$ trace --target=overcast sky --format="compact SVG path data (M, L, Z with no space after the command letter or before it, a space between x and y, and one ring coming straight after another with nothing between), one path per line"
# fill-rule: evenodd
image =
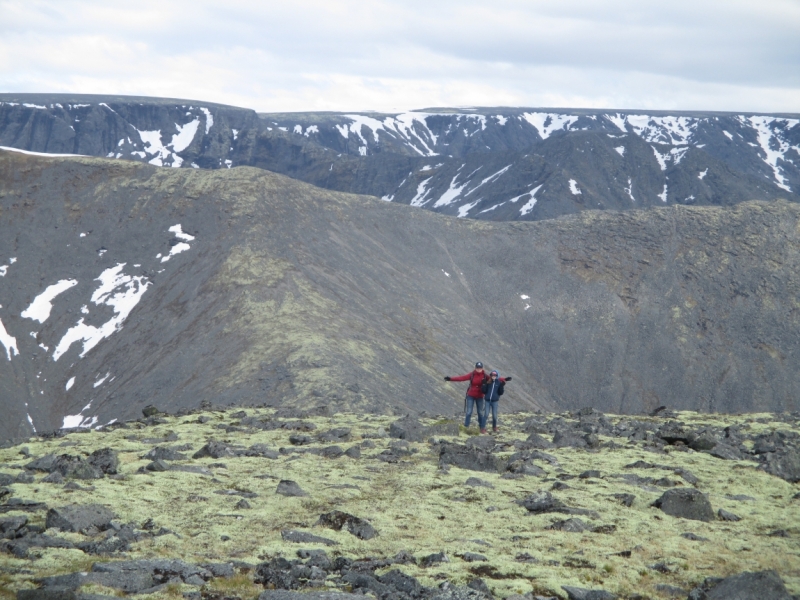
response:
M163 96L220 102L266 111L369 110L387 111L438 106L528 106L800 112L800 0L294 0L290 1L200 0L0 0L0 92L61 92Z

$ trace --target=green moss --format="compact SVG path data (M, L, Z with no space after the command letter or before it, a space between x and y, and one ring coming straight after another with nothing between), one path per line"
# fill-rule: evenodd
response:
M327 551L346 556L392 556L402 549L419 556L444 550L452 561L429 569L406 565L401 568L427 585L437 585L436 573L462 584L475 577L474 565L456 557L465 550L485 554L495 571L484 579L497 596L530 591L559 593L562 585L601 587L619 593L634 591L657 596L654 585L664 583L687 588L707 577L774 567L794 594L800 592L800 557L793 538L768 537L767 532L798 522L796 487L755 468L754 462L722 461L704 453L673 451L658 456L638 446L590 452L569 448L547 451L558 459L558 466L542 462L546 478L503 479L500 474L471 472L454 467L446 473L439 470L436 455L426 443L409 444L415 452L393 465L372 459L393 441L373 437L378 447L363 450L363 459L325 459L311 454L287 454L276 460L253 457L190 460L190 464L207 466L214 477L176 471L142 474L136 471L150 461L140 458L152 447L136 438L163 436L172 431L180 437L176 444L191 444L193 453L211 438L245 446L261 442L273 448L290 447L287 430L226 433L215 426L234 423L227 413L212 413L210 422L197 424L197 415L167 418L168 424L139 430L132 428L70 436L52 440L32 439L25 443L35 457L52 452L88 453L106 445L118 449L125 480L92 480L91 500L111 507L123 522L141 524L149 518L176 533L135 543L129 558L173 557L196 563L232 559L256 563L273 556L293 557L298 546L282 542L281 529L304 529L340 543ZM723 508L742 516L742 522L698 522L671 518L650 505L662 492L629 485L611 475L629 473L684 482L670 471L623 468L638 460L684 468L696 475L715 509ZM539 489L549 489L557 475L577 475L589 468L601 471L601 479L568 479L569 489L553 493L567 504L596 511L600 518L580 517L593 524L616 525L615 534L573 534L545 529L562 515L532 515L513 501ZM76 550L41 549L35 562L3 556L7 567L34 569L37 576L84 570L97 560ZM394 417L343 414L309 419L320 430L343 426L351 427L353 439L346 447L390 425ZM313 527L320 514L336 508L370 520L380 536L365 542L347 533ZM790 428L772 414L745 417L680 413L680 419L690 424L740 424L754 431ZM37 481L31 484L13 484L16 497L35 497L52 506L87 501L87 495ZM274 493L279 479L295 479L310 496L289 499ZM501 442L525 438L514 429L527 415L507 415ZM240 496L217 494L221 490L252 491L259 496L248 500L252 509L235 509ZM4 585L13 590L30 585L31 575L7 573ZM0 459L11 468L26 463L15 448L0 450ZM241 587L241 598L254 597L259 590L245 579L217 584ZM616 503L611 494L629 492L637 497L630 509ZM494 488L464 486L467 477L477 476L490 482ZM679 535L687 530L709 539L706 543L692 542ZM673 572L664 574L648 569L654 562L666 562ZM756 502L736 502L726 497L737 494L753 496ZM539 562L518 562L515 557L525 552ZM247 409L250 414L269 416L271 411ZM33 514L34 523L43 523L44 514ZM65 440L77 444L67 449L60 446ZM78 541L80 534L58 534ZM630 557L616 555L630 550Z

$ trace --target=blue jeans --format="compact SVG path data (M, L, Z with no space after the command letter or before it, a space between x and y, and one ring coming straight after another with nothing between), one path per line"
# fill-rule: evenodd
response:
M497 428L497 419L498 407L499 401L486 401L485 404L484 425L488 423L488 417L491 410L492 416L492 424L493 428Z
M466 406L465 427L469 427L473 410L473 405L475 405L480 429L485 429L486 423L486 418L484 406L485 402L483 398L474 398L470 396L466 396Z

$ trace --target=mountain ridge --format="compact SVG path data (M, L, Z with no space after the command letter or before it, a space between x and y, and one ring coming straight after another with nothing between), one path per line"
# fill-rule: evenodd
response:
M622 413L648 412L660 405L712 411L795 410L800 376L795 369L800 327L799 204L747 202L731 207L670 207L640 211L588 211L544 222L492 222L453 218L392 203L320 189L283 176L248 167L219 170L163 169L128 161L88 158L46 158L0 151L0 319L6 336L0 349L0 389L8 415L0 436L15 439L74 423L99 425L131 416L155 400L170 412L209 399L225 404L316 405L371 412L448 412L461 404L463 389L441 381L443 375L464 373L477 359L515 378L504 400L513 409L577 408L587 405ZM53 305L43 322L22 316L47 298L50 285L77 282L48 301Z

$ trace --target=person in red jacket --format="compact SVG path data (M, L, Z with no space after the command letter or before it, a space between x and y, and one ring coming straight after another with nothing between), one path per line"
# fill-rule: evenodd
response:
M465 401L465 427L469 427L474 405L477 411L480 432L485 434L486 430L484 398L484 393L481 388L488 378L484 370L482 362L477 362L473 371L467 374L453 377L445 376L445 381L452 381L456 382L469 381L469 387L466 394Z

